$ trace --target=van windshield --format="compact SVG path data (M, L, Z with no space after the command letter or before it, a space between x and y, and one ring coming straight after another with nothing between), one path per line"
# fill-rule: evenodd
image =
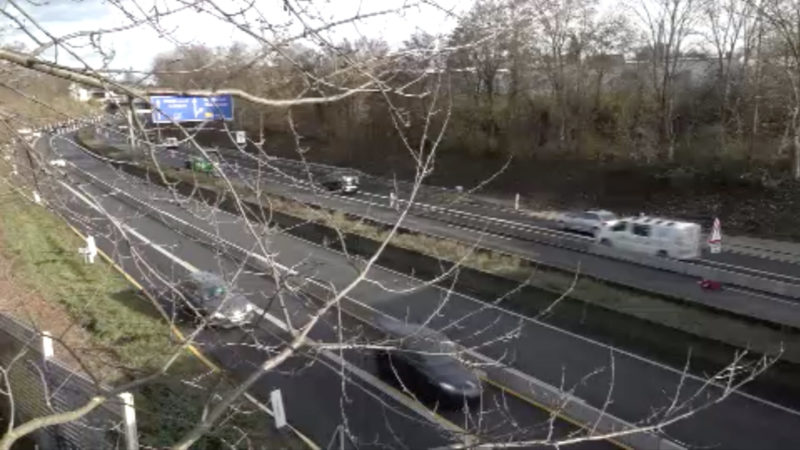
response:
M621 231L625 231L627 226L627 222L622 221L614 225L611 229L612 231L617 232Z

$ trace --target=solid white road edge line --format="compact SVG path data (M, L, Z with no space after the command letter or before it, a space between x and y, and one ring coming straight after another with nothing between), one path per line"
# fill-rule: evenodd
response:
M383 382L371 374L355 366L328 350L319 352L339 366L343 366L356 375L371 386L430 421L442 426L449 431L458 435L465 435L465 430L457 426L448 420L434 413L409 397L394 390L389 389ZM121 228L174 262L180 265L190 272L195 272L201 270L168 251L158 244L150 240L129 226L120 223L108 213L102 211L101 207L81 193L59 179L59 183L87 205L115 221ZM289 332L289 328L283 321L256 306L256 311L271 323L285 332ZM318 344L310 338L306 341L312 346Z

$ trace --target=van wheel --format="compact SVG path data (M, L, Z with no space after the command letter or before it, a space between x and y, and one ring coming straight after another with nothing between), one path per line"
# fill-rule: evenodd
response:
M665 258L669 256L667 251L665 250L660 250L655 254L659 257L661 257Z
M610 240L606 238L602 238L604 239L601 239L600 244L608 247L612 247L612 244Z
M598 227L594 227L591 229L591 233L593 237L597 237L597 236L599 232L599 228Z

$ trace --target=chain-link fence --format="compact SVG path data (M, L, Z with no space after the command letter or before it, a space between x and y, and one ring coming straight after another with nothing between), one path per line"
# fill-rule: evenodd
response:
M93 395L101 393L91 380L60 363L51 355L43 354L42 335L8 316L0 313L0 366L9 371L9 382L13 399L13 410L17 424L39 417L75 409L85 404ZM45 428L33 436L40 449L126 449L125 428L123 421L123 406L118 399L106 402L82 418L63 424ZM8 397L0 395L0 412L5 419L11 410Z

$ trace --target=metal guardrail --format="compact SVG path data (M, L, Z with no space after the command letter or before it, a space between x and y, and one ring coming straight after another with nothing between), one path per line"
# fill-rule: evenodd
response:
M413 208L435 214L449 214L459 218L459 224L469 227L471 222L476 222L475 228L494 233L559 247L578 252L591 254L620 261L699 278L713 279L728 284L775 295L800 299L800 284L780 280L775 277L770 278L749 274L731 267L717 268L690 262L661 258L621 251L616 249L593 245L590 239L562 238L554 235L555 231L528 224L522 224L518 227L500 226L487 217L441 206L416 203ZM337 167L316 163L307 163L308 167L324 170L335 170ZM303 165L302 161L282 160L282 163L292 166ZM439 216L440 220L448 218ZM547 235L537 235L543 232Z
M9 378L14 401L15 419L17 424L55 413L69 411L84 405L91 397L106 390L102 387L98 388L89 378L67 367L54 358L43 353L42 346L42 334L0 312L0 365L9 371ZM101 450L110 449L123 449L127 447L124 422L123 405L118 401L107 401L82 418L62 424L41 429L32 436L39 448L60 450L85 449ZM6 398L2 396L0 408L7 408Z

